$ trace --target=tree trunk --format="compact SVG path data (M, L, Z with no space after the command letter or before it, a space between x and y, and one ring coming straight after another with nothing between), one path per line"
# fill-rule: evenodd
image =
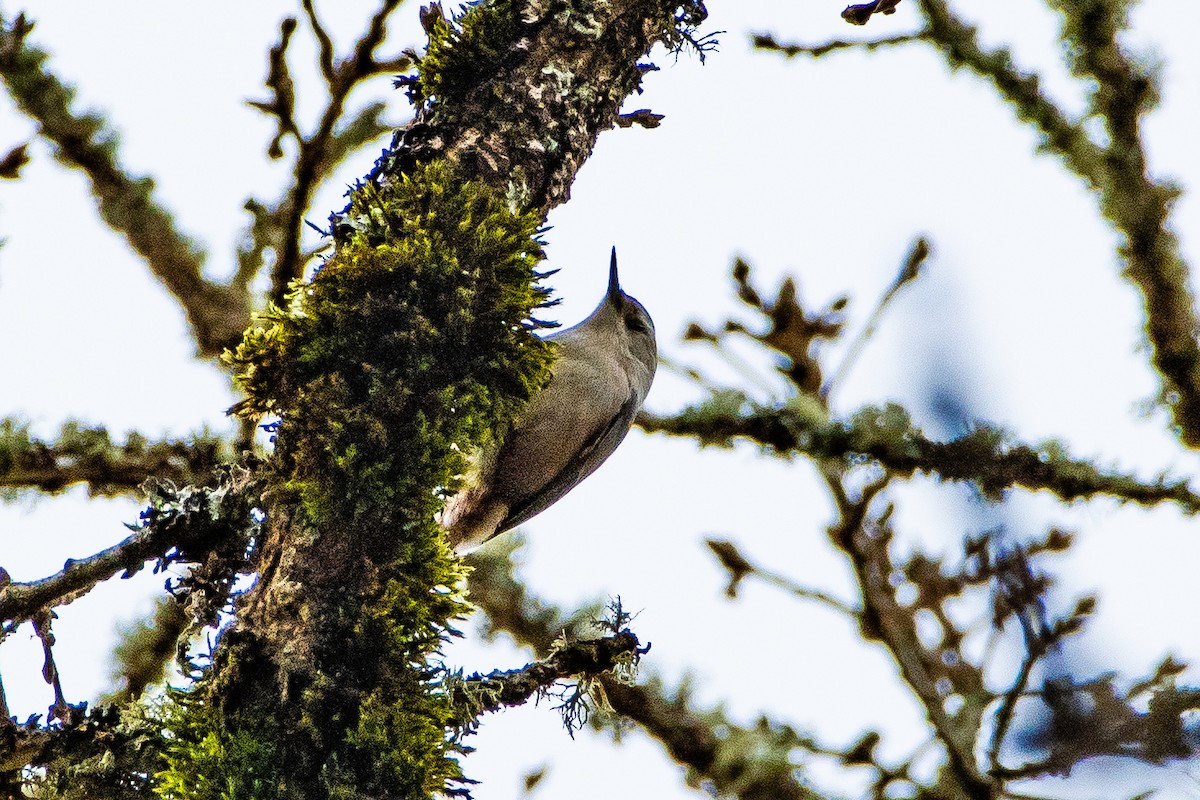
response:
M647 69L639 62L657 42L680 48L706 15L702 4L624 0L563 3L530 1L482 3L451 23L436 4L421 12L431 43L415 77L402 80L419 110L331 222L338 251L286 309L267 317L234 354L249 416L274 413L281 417L263 505L266 514L257 585L238 604L236 623L222 636L201 687L186 698L171 770L178 780L250 796L423 798L446 787L461 792L448 695L428 660L469 607L460 595L462 574L433 519L443 491L463 469L460 453L492 433L544 382L553 355L534 334L530 314L547 299L534 268L541 256L537 233L550 209L567 199L575 174Z

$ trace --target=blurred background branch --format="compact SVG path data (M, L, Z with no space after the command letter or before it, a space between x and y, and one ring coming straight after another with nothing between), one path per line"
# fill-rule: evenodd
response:
M0 497L28 490L53 495L79 483L86 484L90 496L113 496L136 493L144 481L153 477L180 485L202 484L219 464L233 460L237 454L231 442L211 432L201 431L185 439L152 441L139 433L127 433L124 443L115 442L105 427L84 425L74 421L64 423L54 441L44 441L32 435L28 423L18 419L0 419Z

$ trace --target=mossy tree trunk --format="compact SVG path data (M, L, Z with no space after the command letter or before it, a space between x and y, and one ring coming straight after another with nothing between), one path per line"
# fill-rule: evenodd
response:
M419 112L352 195L349 207L332 219L337 251L314 278L249 334L233 358L248 399L240 407L246 415L278 414L275 454L267 466L259 581L239 603L236 621L224 635L197 690L178 698L181 711L164 783L181 796L426 797L461 778L449 733L454 713L428 658L468 608L460 593L462 574L433 520L439 490L462 470L460 451L484 439L543 383L553 356L534 334L530 315L547 297L536 285L541 248L536 235L549 209L567 199L572 180L602 131L611 128L624 98L636 89L645 68L638 62L659 41L678 47L705 16L702 4L638 0L551 2L482 3L452 23L436 5L422 12L430 46L408 88Z

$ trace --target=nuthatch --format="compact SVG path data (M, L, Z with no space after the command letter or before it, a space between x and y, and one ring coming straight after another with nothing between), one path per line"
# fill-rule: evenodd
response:
M451 546L464 553L537 515L565 495L606 460L625 437L650 388L657 365L657 351L653 321L642 305L619 288L615 246L611 257L608 288L604 299L589 317L573 327L544 337L555 346L556 356L549 384L531 399L502 441L481 453L476 473L465 488L449 500L441 519Z

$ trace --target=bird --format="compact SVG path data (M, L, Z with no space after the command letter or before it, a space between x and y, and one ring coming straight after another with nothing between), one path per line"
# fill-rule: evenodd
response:
M440 519L450 545L461 555L538 515L595 471L616 449L627 434L650 389L657 366L657 346L653 321L643 305L620 289L616 250L613 246L606 294L594 311L579 324L543 337L556 350L550 379L518 415L503 438L479 452L476 465L464 488L449 499Z

